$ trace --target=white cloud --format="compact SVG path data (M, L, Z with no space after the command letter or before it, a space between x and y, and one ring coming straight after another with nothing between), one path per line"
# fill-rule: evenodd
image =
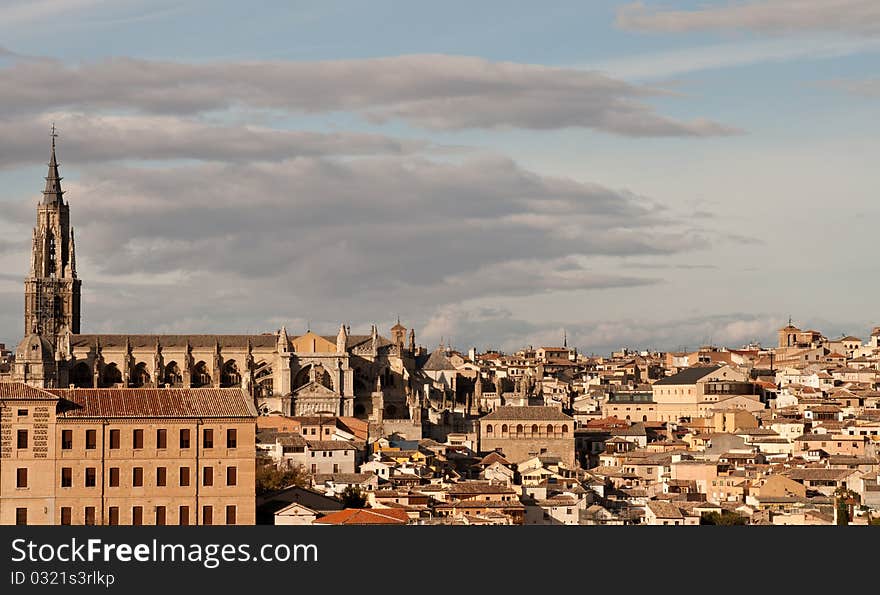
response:
M344 132L311 132L283 130L260 126L214 124L201 119L162 115L92 115L77 113L56 112L28 118L0 119L0 168L40 163L47 158L47 136L50 124L56 124L62 133L61 146L66 160L77 163L123 160L158 160L191 159L211 161L280 161L299 156L346 156L411 153L432 148L431 142L419 140L396 139L379 134Z
M807 59L825 59L880 51L880 39L870 38L849 38L811 35L764 40L747 40L634 55L584 65L585 67L605 72L612 76L630 80L655 80L695 72L765 63L779 63Z
M464 349L474 346L481 350L493 348L511 352L528 345L536 346L561 344L564 331L570 345L576 347L583 353L604 355L623 347L637 350L650 349L665 351L694 350L706 344L737 348L756 340L766 346L775 345L777 329L785 324L786 316L764 313L736 313L693 316L683 319L661 320L648 316L609 319L592 316L582 319L559 317L542 322L535 322L517 318L504 308L476 308L461 304L446 304L435 309L425 325L420 336L429 345L435 344L442 336L447 341L452 338L456 347ZM843 325L822 320L812 320L816 328L827 329L828 336L835 336L836 329L847 328L862 334L870 327L870 321L851 322Z
M649 7L642 1L625 5L618 9L616 22L619 27L630 30L672 33L718 30L745 30L772 33L786 33L804 31L818 31L852 33L872 35L880 33L880 4L875 0L747 0L739 2L716 3L690 10L674 10Z
M875 98L880 97L880 78L872 79L841 79L823 82L821 85L827 87L844 91L852 95L868 98Z
M304 157L277 162L217 163L144 168L121 165L88 166L65 185L77 234L78 268L84 283L84 328L107 327L146 331L164 324L170 329L203 317L213 322L206 332L260 327L279 317L301 317L305 312L317 323L344 315L356 322L389 316L389 309L406 309L411 320L425 320L436 305L475 299L647 285L658 281L640 271L621 272L593 260L598 256L685 254L707 247L709 234L687 228L650 199L597 185L538 175L505 158L468 156L457 163L437 162L408 154L343 160ZM0 214L11 242L0 261L0 270L24 272L33 217L33 200L10 203Z
M234 108L268 109L303 114L354 112L375 123L398 119L422 128L448 130L506 128L548 129L580 127L631 137L698 137L736 134L737 130L703 118L681 121L660 115L645 101L653 96L669 95L669 90L633 85L595 72L507 62L491 62L480 58L443 55L410 55L397 57L316 62L275 61L271 62L187 64L128 59L116 59L73 66L49 60L12 64L0 70L5 83L0 89L0 100L6 113L15 115L50 111L73 110L90 113L103 110L123 110L154 114L194 115ZM46 93L46 88L63 89L63 93Z

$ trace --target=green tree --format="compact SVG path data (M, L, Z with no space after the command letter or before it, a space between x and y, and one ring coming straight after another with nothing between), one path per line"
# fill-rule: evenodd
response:
M345 508L363 508L366 504L366 497L357 486L348 485L343 491L341 495Z
M700 524L705 525L733 526L738 525L747 525L749 520L745 517L736 513L725 510L723 510L720 515L718 512L707 512L702 514Z
M848 525L849 521L849 508L845 498L837 497L837 504L836 525Z
M858 503L859 497L857 493L844 487L840 487L834 491L836 512L836 525L849 525L850 513L853 506Z
M260 495L292 486L306 487L309 483L309 475L303 466L291 466L280 468L270 461L258 461L256 471L256 494Z

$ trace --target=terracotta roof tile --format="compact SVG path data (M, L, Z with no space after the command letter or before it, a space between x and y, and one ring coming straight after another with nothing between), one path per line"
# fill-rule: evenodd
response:
M404 525L408 523L409 518L406 510L394 508L383 508L381 509L346 509L332 513L314 521L314 524L339 525Z
M47 389L47 391L75 405L63 411L63 417L106 417L115 418L134 417L143 418L213 417L256 418L258 414L250 396L240 389L193 388L108 389Z
M528 421L575 421L570 417L561 412L557 407L549 406L503 406L496 409L482 418L484 420L515 421L521 420Z
M58 397L44 390L34 388L26 384L18 382L0 382L0 400L57 400Z

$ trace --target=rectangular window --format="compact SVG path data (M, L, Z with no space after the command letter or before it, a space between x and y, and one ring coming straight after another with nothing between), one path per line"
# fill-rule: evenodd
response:
M28 448L28 431L25 429L21 429L17 431L17 449L24 449Z
M111 429L109 435L110 449L120 449L120 429Z
M156 470L156 484L158 487L162 487L166 486L166 467L158 467Z
M333 473L339 473L339 465L335 463L333 465Z
M189 429L181 429L179 435L179 441L181 449L186 449L190 448L190 433Z
M117 467L111 467L109 470L109 487L118 487L120 484L120 469Z
M62 430L62 449L67 450L72 449L73 445L73 430Z
M203 486L213 486L213 467L203 467Z
M144 438L143 429L134 429L133 432L132 444L133 449L143 449L144 445Z
M189 525L189 506L179 506L179 525L184 526Z
M90 526L95 525L96 517L96 511L95 507L90 506L85 508L84 513L85 525Z
M226 436L227 448L237 448L237 429L227 429Z
M132 525L139 526L143 524L143 510L141 506L136 506L132 508Z
M28 488L28 468L18 468L16 476L16 488Z
M133 487L143 487L143 467L134 467L132 470L132 483Z
M85 471L85 487L96 487L96 468L88 467Z
M155 513L155 525L162 526L166 524L166 510L165 506L156 506Z
M237 483L237 467L231 466L226 468L226 486L235 486Z
M205 505L207 506L203 506L202 513L202 525L213 525L213 510L212 506Z
M119 525L119 509L116 505L108 508L108 525L115 526Z
M167 449L167 429L158 429L156 436L156 449Z
M180 467L179 474L179 483L181 487L185 487L190 485L190 471L189 467Z
M27 508L16 508L16 520L15 525L27 525Z
M208 449L213 448L213 430L207 428L203 430L203 448Z
M60 525L71 525L72 509L69 507L61 507L60 512Z
M65 468L67 467L61 469L61 487L72 487L72 468Z
M96 449L96 430L92 429L86 431L86 449L91 450Z
M236 525L236 506L232 505L228 505L226 508L226 525Z
M28 409L18 409L17 413L19 417L26 417L28 414Z
M311 472L312 474L316 474L317 472L317 466L316 464L312 464L311 467Z

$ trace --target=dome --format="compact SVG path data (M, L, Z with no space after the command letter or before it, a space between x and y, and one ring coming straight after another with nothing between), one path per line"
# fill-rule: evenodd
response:
M29 334L18 345L15 352L15 358L17 362L33 362L54 361L54 347L48 339L38 334Z

